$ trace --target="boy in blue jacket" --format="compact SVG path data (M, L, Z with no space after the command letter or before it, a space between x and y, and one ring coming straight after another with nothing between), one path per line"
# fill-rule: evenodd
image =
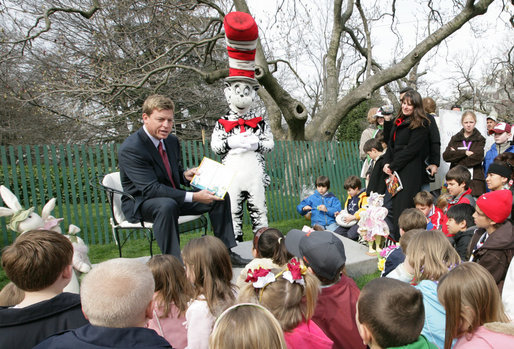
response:
M328 177L324 176L319 176L316 180L316 190L313 194L301 201L301 202L297 207L297 211L303 216L310 212L311 212L311 226L317 225L321 226L323 230L334 231L338 226L335 220L335 216L341 211L341 204L337 197L332 193L328 191L330 188L330 181Z

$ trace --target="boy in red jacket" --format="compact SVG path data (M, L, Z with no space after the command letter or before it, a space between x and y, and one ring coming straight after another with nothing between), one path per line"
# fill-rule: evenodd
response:
M450 236L448 232L447 225L447 218L443 211L439 208L434 205L434 199L432 195L427 191L421 191L415 195L414 200L415 207L421 211L427 218L428 222L426 230L441 230L446 234L444 235Z
M471 189L469 188L469 184L471 180L471 174L469 170L465 167L461 165L458 165L448 171L446 175L446 180L448 192L452 196L448 203L447 210L452 206L458 204L466 203L471 205L475 208L475 200L471 194Z

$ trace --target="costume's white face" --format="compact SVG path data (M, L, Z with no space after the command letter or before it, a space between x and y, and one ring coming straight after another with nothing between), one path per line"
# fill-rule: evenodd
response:
M229 106L232 111L240 115L242 115L246 113L253 102L256 96L256 92L253 86L244 82L240 81L234 81L236 82L229 83L224 90L226 99Z

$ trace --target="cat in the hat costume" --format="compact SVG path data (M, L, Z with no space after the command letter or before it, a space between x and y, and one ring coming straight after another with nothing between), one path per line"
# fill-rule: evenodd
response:
M211 147L214 152L222 157L222 162L227 166L233 169L236 175L228 190L231 200L231 208L235 235L238 241L242 241L243 210L245 200L254 232L268 225L265 192L265 188L270 182L269 176L265 172L265 161L264 154L270 152L274 146L273 136L268 125L261 116L257 116L250 108L257 97L258 83L254 76L255 61L255 52L258 35L257 25L251 15L241 12L231 12L225 16L224 23L229 59L229 76L225 80L225 88L224 93L230 109L228 113L217 121L211 138Z

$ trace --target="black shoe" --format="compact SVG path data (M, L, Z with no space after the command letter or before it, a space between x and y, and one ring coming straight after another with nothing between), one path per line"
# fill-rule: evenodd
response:
M237 242L241 242L245 241L243 239L243 234L239 235L238 234L235 238L235 239Z
M244 267L249 263L252 261L250 259L246 259L242 257L238 254L234 252L229 250L229 254L231 262L233 267Z

